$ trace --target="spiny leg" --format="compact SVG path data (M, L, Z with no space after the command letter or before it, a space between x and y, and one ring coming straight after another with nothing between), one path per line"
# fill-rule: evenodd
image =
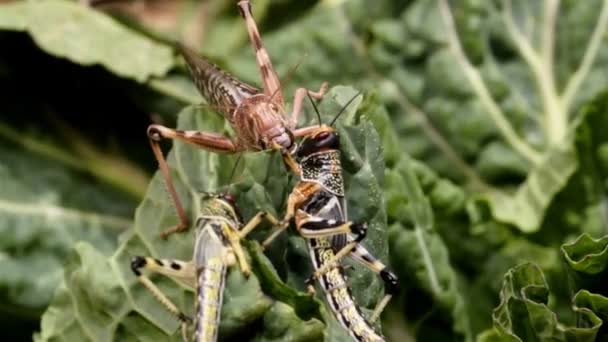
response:
M264 219L269 221L274 227L280 224L279 220L275 216L268 212L264 211L260 211L253 217L239 230L239 234L241 239L246 237L251 231L261 223Z
M244 276L249 278L251 271L242 248L240 241L265 219L269 221L272 225L276 225L280 222L271 214L264 211L260 211L236 232L226 225L224 228L223 233L226 239L230 243L234 257L238 263Z
M364 223L354 223L350 221L345 222L341 222L333 220L319 219L312 219L305 222L299 227L299 231L302 236L306 238L315 238L331 236L341 234L354 234L355 238L342 247L336 254L313 273L310 280L319 278L323 274L333 267L342 258L350 253L365 237L367 233L367 225Z
M194 288L196 273L191 263L177 260L157 259L149 257L135 256L131 262L131 269L138 279L167 310L176 316L180 323L182 337L184 341L188 341L187 330L187 324L193 320L183 313L147 276L142 273L142 270L158 273L174 278L181 282Z
M313 183L313 189L305 189L310 186L303 183L298 183L293 189L289 196L287 200L287 207L285 215L282 220L273 225L277 227L275 231L263 241L262 246L263 249L266 249L275 238L277 237L285 230L289 227L289 223L293 220L296 214L296 209L301 203L307 199L306 195L302 195L309 192L312 193L320 188L320 185Z
M277 237L285 230L289 227L289 222L293 219L294 215L294 210L295 206L294 204L295 200L295 196L291 194L288 199L287 212L283 220L279 221L272 217L277 222L273 222L273 226L277 227L275 231L265 239L262 243L262 249L266 249L272 242Z
M288 228L288 223L286 222L284 223L279 223L278 228L269 236L262 242L262 248L265 249L273 242L275 238L279 236L284 230Z
M372 255L365 247L358 243L355 248L351 252L350 257L380 276L385 285L385 294L381 301L376 306L370 318L371 322L374 322L380 315L394 294L398 293L399 287L399 281L396 275L391 271L389 267L384 264Z
M180 200L172 180L168 165L160 147L160 141L164 138L178 140L201 147L207 150L223 153L233 153L239 151L231 140L221 134L195 131L184 131L171 129L160 125L150 125L147 132L152 150L157 160L168 191L178 215L179 223L161 232L161 237L165 238L169 235L187 230L189 226L187 215Z
M251 5L249 0L243 0L238 2L241 14L241 16L245 19L248 32L256 57L257 64L261 75L264 86L264 93L268 96L272 96L279 103L284 103L284 98L282 93L279 79L275 71L269 56L262 43L262 40L256 24L251 12Z

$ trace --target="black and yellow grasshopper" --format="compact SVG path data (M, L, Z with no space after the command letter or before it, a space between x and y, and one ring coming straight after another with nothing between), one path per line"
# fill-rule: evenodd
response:
M279 225L279 229L263 242L266 247L293 220L299 234L307 240L310 255L315 271L309 280L309 285L312 280L317 279L325 293L328 304L337 319L356 341L377 342L385 339L373 329L370 322L376 319L398 288L398 279L385 265L370 254L360 243L366 234L367 228L366 224L350 222L347 218L339 145L339 137L334 128L321 124L318 128L304 138L295 151L294 156L299 166L300 180L295 186L288 199L286 215ZM344 272L338 260L347 255L381 276L385 284L385 297L378 303L369 321L364 317L356 303L346 282Z
M200 199L200 210L195 223L196 232L193 256L192 261L185 261L138 256L134 257L131 262L131 269L145 287L152 293L154 297L181 321L181 332L184 342L188 340L187 327L189 322L194 321L194 341L201 342L211 342L217 340L226 271L228 266L238 263L241 271L247 278L251 273L249 265L246 260L240 242L246 235L264 219L268 219L272 223L277 223L273 216L265 212L260 212L244 225L233 197L226 194L204 194ZM142 271L156 272L173 278L187 286L196 289L195 312L194 320L190 318L177 308Z

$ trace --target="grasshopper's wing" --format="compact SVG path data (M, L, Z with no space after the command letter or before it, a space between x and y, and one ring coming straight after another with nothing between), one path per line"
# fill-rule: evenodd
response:
M341 222L344 222L346 217L346 210L345 203L342 197L336 196L329 196L324 204L315 216L317 216L329 220L333 220ZM333 246L335 250L339 250L343 248L347 243L348 238L346 234L338 234L331 237L332 246Z
M231 120L235 109L242 104L244 100L256 95L263 94L260 90L237 79L214 64L199 55L195 52L184 46L180 46L180 51L185 60L193 80L199 91L208 102L213 106L219 107L221 113L226 119Z
M194 251L193 262L196 269L196 301L195 310L196 314L195 335L202 341L216 341L218 332L227 264L228 248L224 244L222 237L217 234L216 231L222 231L215 226L223 223L209 221L206 227L201 230L197 237Z

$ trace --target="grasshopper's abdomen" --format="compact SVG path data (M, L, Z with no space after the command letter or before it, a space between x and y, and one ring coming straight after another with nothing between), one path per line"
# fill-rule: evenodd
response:
M196 315L195 334L194 341L199 342L213 342L217 340L223 296L223 292L225 284L226 266L221 256L208 259L205 265L197 271L196 308Z
M339 322L350 334L356 341L367 342L378 342L385 341L383 337L377 334L374 329L363 316L359 308L354 300L350 289L347 284L345 275L341 266L337 265L332 267L326 272L319 277L319 283L325 293L327 301L334 315ZM326 238L309 239L309 249L315 269L318 269L334 257L335 253L330 240Z
M228 73L222 70L214 64L198 55L197 53L184 46L179 46L180 53L183 55L192 78L197 88L201 94L212 106L216 106L225 118L232 120L232 114L243 102L246 99L256 95L262 94L258 89L238 80Z

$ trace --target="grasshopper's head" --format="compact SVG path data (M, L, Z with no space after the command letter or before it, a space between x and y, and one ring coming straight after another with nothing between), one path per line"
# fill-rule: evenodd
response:
M239 227L242 222L242 218L237 206L235 197L226 192L223 193L206 193L201 196L201 216L217 216L225 218L233 222Z
M268 149L283 150L290 150L294 144L295 139L290 126L284 116L285 111L283 107L280 103L275 102L268 96L261 94L248 99L246 104L241 105L233 117L233 126L238 135L240 140L249 148L256 150L264 150Z
M309 156L320 152L339 151L340 145L339 136L336 130L332 127L325 125L320 125L319 127L304 138L296 149L295 154L297 160L301 160Z

